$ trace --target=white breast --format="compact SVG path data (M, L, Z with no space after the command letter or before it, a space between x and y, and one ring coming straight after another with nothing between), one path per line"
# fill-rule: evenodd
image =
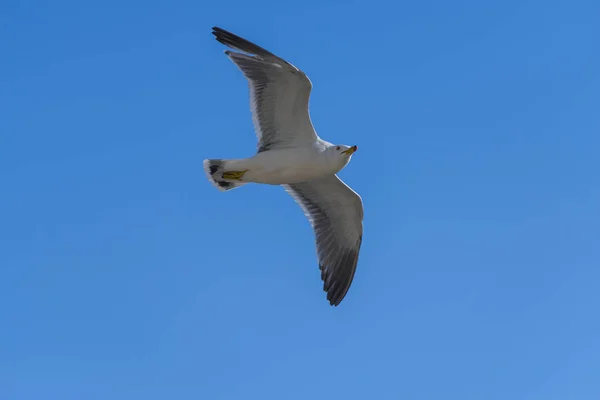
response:
M307 181L327 175L336 173L336 165L332 165L329 158L322 152L313 148L295 148L291 149L285 149L273 150L259 153L250 159L251 161L250 167L243 180L260 183L273 184L287 184Z

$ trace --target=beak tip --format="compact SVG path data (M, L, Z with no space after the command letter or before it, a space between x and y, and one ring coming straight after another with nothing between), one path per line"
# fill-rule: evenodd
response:
M358 146L355 145L342 152L342 154L351 155L355 153L357 151L358 147Z

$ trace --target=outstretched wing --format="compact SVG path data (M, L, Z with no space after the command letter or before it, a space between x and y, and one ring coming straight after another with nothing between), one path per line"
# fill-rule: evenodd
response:
M285 189L296 201L301 207L308 218L314 230L321 277L324 282L324 290L331 305L339 305L349 289L355 273L362 241L363 223L363 208L362 201L359 195L346 185L334 174L321 179L295 184L283 185Z
M276 148L285 148L309 145L318 139L310 119L308 107L312 84L306 75L296 67L261 47L232 33L217 27L213 27L213 33L218 41L233 49L244 53L234 52L227 50L226 54L238 67L249 81L250 101L254 125L258 138L258 152Z

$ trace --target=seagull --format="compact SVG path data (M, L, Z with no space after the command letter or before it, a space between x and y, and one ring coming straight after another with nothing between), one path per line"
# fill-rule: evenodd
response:
M320 138L315 131L309 115L309 100L312 84L306 74L290 63L261 47L239 36L218 27L213 27L212 33L217 41L235 51L225 50L225 54L241 71L248 82L253 125L258 139L257 152L253 157L238 159L207 159L202 162L209 181L219 190L225 192L249 183L281 185L300 206L312 226L316 240L316 247L323 288L331 306L338 306L346 295L354 278L362 242L363 224L363 206L361 197L336 176L348 163L358 147L339 144L335 145Z

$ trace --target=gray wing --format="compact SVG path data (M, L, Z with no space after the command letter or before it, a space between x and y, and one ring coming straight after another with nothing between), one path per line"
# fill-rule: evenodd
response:
M253 121L258 140L258 152L276 148L296 147L310 144L318 139L310 119L308 107L312 84L306 75L300 70L291 64L259 46L230 32L217 27L213 27L213 34L219 42L231 48L248 54L229 51L225 52L244 74L249 83L250 101Z
M296 201L301 207L308 218L315 232L318 258L321 271L321 277L324 283L324 290L331 305L339 305L349 289L355 273L362 241L363 223L363 208L362 201L359 195L346 185L335 175L316 180L295 184L283 185L285 189Z

